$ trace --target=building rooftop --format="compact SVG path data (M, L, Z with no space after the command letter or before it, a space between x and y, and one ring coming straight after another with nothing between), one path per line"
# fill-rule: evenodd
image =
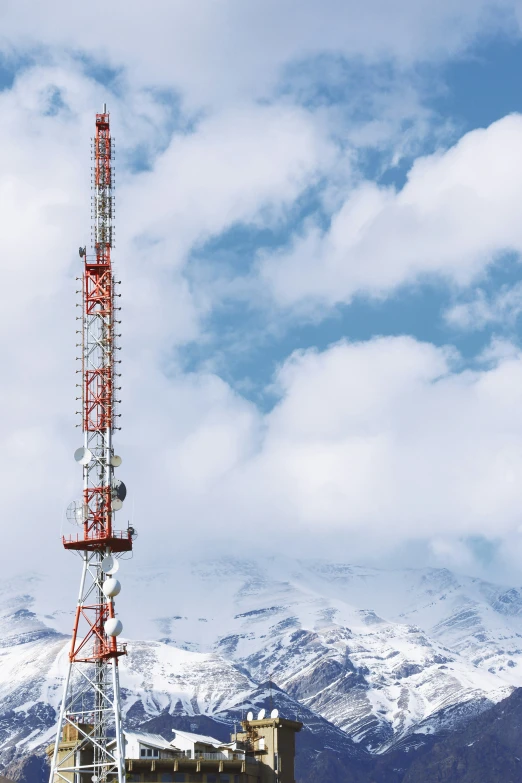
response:
M226 743L212 737L193 733L175 729L173 729L173 737L175 742L176 737L180 736L190 741L214 746L215 747L223 747Z
M127 740L135 739L143 744L147 744L155 748L162 750L167 750L171 751L175 750L173 743L166 740L160 735L158 734L142 732L136 732L124 731L124 735Z
M142 731L124 731L125 741L125 764L129 783L148 781L189 781L193 783L209 783L209 780L242 783L270 783L277 777L278 783L294 783L295 734L303 727L300 722L278 718L253 721L242 721L243 731L231 737L231 742L223 742L215 737L174 729L172 741L168 741L159 734ZM79 733L77 728L72 738L66 731L59 748L59 753L68 754L78 741ZM54 746L47 748L48 755L53 754Z

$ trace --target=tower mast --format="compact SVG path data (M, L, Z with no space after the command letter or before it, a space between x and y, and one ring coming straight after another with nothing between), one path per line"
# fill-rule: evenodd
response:
M127 649L116 640L123 626L116 616L114 598L120 591L120 584L114 575L119 568L118 556L132 550L134 529L115 530L115 512L120 509L126 493L125 485L114 476L114 469L121 464L121 458L114 454L115 405L117 350L115 284L112 262L114 204L113 149L108 112L105 104L102 113L96 115L96 128L93 143L93 220L92 253L79 249L84 265L82 281L82 352L81 385L83 444L75 453L75 459L83 468L83 501L70 504L67 517L81 528L77 534L63 538L63 546L81 555L83 565L57 733L51 764L50 783L65 781L69 783L125 783L125 772L118 662Z

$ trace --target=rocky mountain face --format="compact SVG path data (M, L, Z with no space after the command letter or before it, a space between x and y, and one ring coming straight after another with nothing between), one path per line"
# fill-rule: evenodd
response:
M522 783L522 761L520 750L522 735L522 689L517 689L511 696L477 716L469 718L452 729L443 731L430 737L416 736L416 743L410 742L408 747L398 746L382 754L354 760L326 749L316 755L301 773L299 783L394 783Z
M146 638L158 636L164 643L194 651L217 653L224 659L242 667L257 682L273 678L275 683L299 702L333 723L368 750L381 752L414 731L433 732L473 714L508 695L512 688L522 684L522 592L435 569L387 572L343 565L275 561L262 563L222 560L195 564L180 580L191 586L177 602L178 613L157 617ZM167 570L155 575L162 591L168 594L172 575Z
M498 783L520 783L522 779L522 755L521 751L522 731L522 690L517 690L508 698L481 715L472 719L456 731L440 737L417 759L409 766L402 783Z
M320 783L323 768L331 770L325 780L412 783L432 780L415 772L415 762L440 766L446 745L522 684L522 591L435 569L386 571L346 565L273 559L262 561L223 558L179 563L172 567L134 570L126 562L120 570L123 588L118 605L130 644L121 674L126 725L148 726L164 733L181 725L225 737L247 709L268 706L271 699L284 716L302 719L306 727L300 738L299 778L304 783ZM0 770L17 780L35 783L40 772L24 772L23 765L42 766L41 751L54 734L54 723L67 663L67 640L75 597L55 593L50 580L30 575L0 586Z

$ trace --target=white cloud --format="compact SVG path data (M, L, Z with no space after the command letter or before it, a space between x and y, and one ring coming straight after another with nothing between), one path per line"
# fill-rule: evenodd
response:
M522 383L522 355L513 353L482 369L461 371L458 354L403 336L353 344L342 342L322 352L308 351L296 353L281 367L276 381L282 397L272 412L263 414L211 376L180 377L163 384L157 411L172 411L172 416L134 419L130 438L137 444L152 436L151 454L158 456L140 469L140 519L144 517L144 489L155 476L159 495L147 505L154 518L154 538L139 539L143 551L151 552L162 531L177 530L185 548L197 541L235 540L239 547L257 542L262 550L277 540L282 547L305 553L319 551L334 557L349 543L352 552L368 555L390 551L413 540L431 542L432 550L441 555L441 540L449 552L463 537L516 538L520 524L519 511L522 500L522 421L517 391ZM138 467L137 452L129 443L132 462Z
M8 52L51 46L70 51L82 51L117 67L125 66L134 83L164 85L180 89L190 103L212 105L225 101L256 97L270 92L282 69L287 63L325 52L371 61L393 59L406 63L434 58L446 58L467 47L475 36L485 31L489 34L506 23L506 18L515 3L505 0L442 0L436 4L428 0L400 0L392 4L383 0L370 0L362 5L352 0L249 0L219 0L201 6L191 0L149 0L145 9L141 3L115 0L108 5L100 0L94 0L88 5L72 5L64 0L52 0L43 6L30 0L19 0L2 8L2 34L0 46Z
M89 233L88 139L92 132L92 110L107 97L124 152L145 144L155 157L151 171L119 177L117 262L124 280L123 429L116 439L125 461L121 473L131 491L120 525L131 515L140 532L138 556L157 554L159 540L168 558L175 547L230 535L238 546L267 546L278 536L314 552L321 537L334 555L340 537L356 535L367 549L416 538L496 531L511 536L521 497L517 388L522 370L519 354L505 353L487 369L459 374L456 355L405 337L294 354L277 375L280 403L266 415L211 373L181 374L171 349L199 335L201 317L210 305L182 276L191 248L239 222L274 225L308 186L333 169L336 153L320 117L286 103L256 105L252 100L269 90L283 64L322 49L370 58L436 56L443 40L453 52L471 35L485 6L370 2L364 6L340 3L214 3L201 16L193 3L150 3L148 15L139 5L111 3L105 27L99 24L101 3L73 9L57 1L46 8L21 2L7 8L2 22L6 48L24 49L36 43L82 50L128 68L114 96L57 54L55 66L28 69L0 98L0 198L3 226L0 351L5 371L0 396L6 420L1 434L0 469L5 480L2 511L9 520L3 546L23 549L30 530L34 560L59 557L58 529L65 505L79 492L80 480L71 456L74 445L74 307L72 278L81 269L75 251ZM264 270L280 303L292 304L311 298L330 304L362 291L380 294L425 273L441 273L462 283L474 278L500 247L519 247L520 118L514 117L465 138L451 151L418 161L401 193L368 184L355 190L335 218L326 237L312 226L293 256L281 256ZM163 150L169 121L161 100L141 87L150 83L179 87L191 105L214 104L214 111L202 116L189 134L175 135ZM52 87L61 89L66 108L52 115Z
M195 245L239 222L261 225L278 220L286 208L330 166L336 152L320 122L304 110L283 104L276 106L250 106L218 113L201 121L193 133L173 137L166 151L156 158L153 170L133 177L120 200L124 224L128 226L127 235L147 234L153 240L169 238L176 243L175 255L169 259L169 266L184 261L186 253Z
M468 301L460 302L454 305L446 311L445 318L448 324L465 330L481 329L490 324L501 324L513 326L522 310L522 283L517 283L511 286L505 286L488 296L482 289L478 289L474 292L474 296Z
M197 337L207 305L204 296L194 295L182 274L187 254L194 245L242 220L261 224L276 221L331 160L333 149L324 139L320 125L304 111L283 105L233 109L202 119L190 134L175 136L157 160L155 170L141 174L119 173L117 193L118 246L115 255L117 273L123 280L123 431L119 437L131 489L145 486L138 475L158 432L174 436L158 443L159 477L162 464L174 466L181 477L185 471L172 452L179 437L199 469L199 478L185 477L194 487L234 465L252 445L249 405L242 416L239 402L218 378L185 380L186 394L176 395L183 383L169 381L163 372L175 372L174 347ZM79 476L71 456L81 434L75 429L75 314L75 276L82 273L77 248L89 238L89 140L94 128L93 106L100 106L108 91L84 75L72 61L59 66L30 68L19 74L12 88L0 93L0 111L4 119L0 131L0 204L2 208L2 285L0 289L0 352L3 368L0 398L5 415L0 442L0 470L4 476L3 513L9 520L4 539L5 547L22 547L29 530L35 550L28 556L31 566L48 552L59 553L59 533L67 503L80 493ZM120 155L145 144L156 150L169 120L160 103L130 88L109 101L115 127L126 130L119 142ZM225 402L217 403L214 417L210 412L209 388L218 398L236 400L228 417ZM138 449L128 461L125 447L133 437ZM52 102L57 89L61 94L62 109ZM205 408L194 407L203 394L206 389ZM180 418L180 432L172 432L172 422ZM148 487L157 486L152 475Z
M19 74L11 88L0 92L0 196L2 236L0 303L0 354L2 361L0 392L3 421L0 443L0 470L2 477L3 530L5 551L24 550L29 565L42 560L49 551L56 553L65 506L79 491L70 455L79 436L75 428L75 370L77 314L74 277L82 272L76 248L89 236L90 178L89 141L93 128L93 114L88 108L101 103L100 86L83 75L69 62L66 67L34 67ZM144 114L136 118L127 142L131 145L141 142ZM59 89L65 106L59 109L52 98ZM4 567L12 568L5 557ZM128 95L132 107L133 92ZM162 114L156 111L155 122Z
M514 357L518 354L519 349L515 343L508 339L495 336L493 336L490 342L481 352L477 358L480 363L487 364L496 364L501 360Z
M452 149L416 160L401 191L367 182L352 191L339 211L333 217L330 228L325 232L311 223L290 249L261 260L261 273L279 304L309 306L349 301L357 293L382 296L405 284L436 276L460 285L468 285L504 252L522 250L522 225L519 218L517 205L522 197L522 116L512 114L484 129L467 133Z
M335 146L328 140L321 123L306 111L290 106L280 105L237 108L217 113L201 121L191 134L175 135L164 152L157 156L152 170L128 177L118 192L118 221L124 229L119 234L117 257L125 259L121 272L126 289L126 339L133 344L134 357L152 351L165 362L165 354L171 355L174 346L198 337L201 317L211 309L221 288L213 283L224 273L214 259L210 259L208 269L210 280L191 289L183 276L192 250L237 224L278 227L297 198L330 169L336 156Z
M259 210L283 211L318 168L329 163L330 150L317 140L315 126L300 112L266 108L244 116L240 127L242 166L219 188L221 173L237 146L229 140L225 118L207 121L191 138L175 139L164 155L166 172L152 184L153 174L139 175L144 187L122 184L124 226L162 236L163 242L141 252L127 238L116 255L129 282L125 290L123 428L116 440L125 462L120 474L129 486L129 501L120 522L123 526L131 515L140 533L138 558L158 556L158 540L170 547L231 538L241 546L267 546L277 536L292 546L315 552L322 538L331 555L338 552L338 540L358 539L360 549L386 548L410 539L480 534L512 535L518 524L522 464L521 429L517 392L522 380L522 358L505 352L492 365L477 372L458 373L458 355L408 338L392 338L295 354L282 366L275 381L281 401L266 415L210 373L181 374L173 363L170 374L163 373L157 352L198 333L199 310L179 273L183 255L198 236L222 230L236 220L259 220ZM73 408L74 304L72 280L78 236L84 235L88 201L85 140L92 118L82 111L97 95L97 86L77 73L30 72L0 97L0 109L8 119L0 141L5 247L3 270L8 284L1 289L3 379L1 396L6 418L2 434L0 469L5 479L2 510L9 523L4 540L6 547L23 548L29 533L35 550L25 556L31 565L52 553L52 563L60 556L58 532L65 506L79 491L79 476L71 455L75 445ZM62 116L44 116L41 102L53 83L61 87L71 106ZM180 189L192 193L189 209L171 192L170 181L178 171ZM153 204L140 207L143 195L164 205L156 225ZM262 150L261 159L249 162L253 149ZM124 117L124 101L114 104ZM187 231L178 246L177 233Z

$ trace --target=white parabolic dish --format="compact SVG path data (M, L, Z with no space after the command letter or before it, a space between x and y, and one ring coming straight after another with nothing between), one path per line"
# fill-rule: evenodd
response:
M110 575L114 574L118 571L119 567L119 561L114 558L110 555L104 557L101 564L102 571L106 574L110 574Z
M74 457L76 461L80 464L85 465L89 464L92 458L92 452L88 448L82 447L77 449L74 453Z

